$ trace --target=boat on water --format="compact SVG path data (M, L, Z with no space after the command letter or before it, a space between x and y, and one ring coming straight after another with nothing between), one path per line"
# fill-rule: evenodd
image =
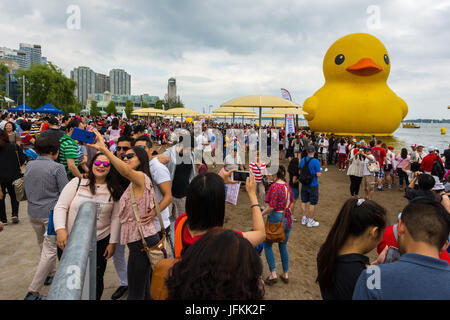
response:
M420 128L420 126L416 124L412 123L404 123L403 126L403 128Z

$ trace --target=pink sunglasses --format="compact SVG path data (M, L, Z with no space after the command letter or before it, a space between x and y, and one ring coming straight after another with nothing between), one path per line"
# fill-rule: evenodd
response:
M97 160L99 161L95 161L94 164L96 166L101 166L103 163L103 167L108 168L110 165L110 163L106 161L104 162Z

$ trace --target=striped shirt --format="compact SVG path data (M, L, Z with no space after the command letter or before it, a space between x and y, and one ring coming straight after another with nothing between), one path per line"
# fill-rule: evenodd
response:
M263 172L264 172L266 168L266 164L263 162L261 162L261 166L258 168L257 164L252 162L252 163L249 164L250 169L252 170L255 176L255 181L258 182L262 182L263 180Z
M71 173L70 172L70 171L67 164L67 159L74 159L75 161L75 166L78 166L78 146L75 140L74 140L69 136L67 134L63 134L65 135L60 139L61 144L60 147L59 162L64 165L67 174Z

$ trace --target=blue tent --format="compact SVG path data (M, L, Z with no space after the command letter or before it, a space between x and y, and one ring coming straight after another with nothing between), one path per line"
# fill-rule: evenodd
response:
M35 110L34 111L36 112L48 114L64 114L64 112L56 108L56 107L49 103L48 103L42 107Z
M8 112L22 112L22 113L24 112L24 108L23 104L15 108L8 109ZM27 105L25 103L25 113L30 113L37 112L31 108Z

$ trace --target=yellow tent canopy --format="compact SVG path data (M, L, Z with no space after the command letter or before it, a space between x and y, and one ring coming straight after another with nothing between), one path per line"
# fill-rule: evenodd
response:
M192 109L188 108L174 108L165 111L165 115L170 116L182 116L180 117L187 116L197 116L199 113L196 111Z
M160 109L150 108L140 108L142 109L134 110L132 113L132 115L144 116L157 115L164 115L165 113L165 111Z

